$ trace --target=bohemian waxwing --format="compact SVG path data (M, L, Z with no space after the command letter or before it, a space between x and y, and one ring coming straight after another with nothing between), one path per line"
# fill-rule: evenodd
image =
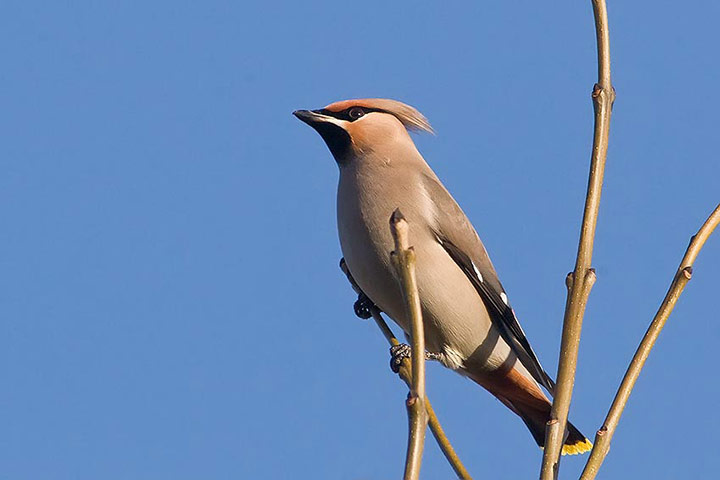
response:
M555 384L541 366L517 320L484 246L467 217L417 150L407 130L433 132L425 116L410 106L390 99L358 99L336 102L316 111L298 110L294 115L315 129L323 138L339 166L340 174L337 198L337 218L340 243L348 269L363 292L408 334L410 328L402 293L389 257L393 244L388 222L394 210L399 207L409 224L409 240L416 252L416 275L424 322L427 350L447 367L471 379L486 389L523 419L538 445L543 446L551 404L540 388L540 384L552 395ZM569 422L563 454L588 452L592 443Z

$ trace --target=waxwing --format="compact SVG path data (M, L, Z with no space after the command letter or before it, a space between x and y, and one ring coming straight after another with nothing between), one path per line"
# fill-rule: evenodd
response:
M360 288L375 305L389 316L408 334L410 326L400 286L388 256L394 245L388 224L391 215L398 207L408 221L410 243L416 251L416 274L423 315L427 350L445 366L469 378L489 391L523 420L539 446L543 447L551 406L540 385L553 395L554 382L541 366L520 326L483 244L466 216L418 151L408 131L433 131L425 116L410 106L390 99L357 99L337 102L318 110L297 110L294 115L315 129L327 144L339 167L340 175L337 196L337 220L340 243L348 269ZM569 422L563 454L576 454L591 450L591 442Z

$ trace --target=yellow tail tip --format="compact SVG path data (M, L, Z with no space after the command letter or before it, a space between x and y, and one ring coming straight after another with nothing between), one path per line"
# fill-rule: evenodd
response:
M564 445L562 449L562 455L574 455L581 454L587 452L591 450L593 446L591 442L586 438L582 441L571 445Z

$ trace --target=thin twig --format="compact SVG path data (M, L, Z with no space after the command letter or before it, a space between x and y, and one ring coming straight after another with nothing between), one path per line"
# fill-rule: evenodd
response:
M460 480L472 480L472 477L462 463L446 435L436 415L429 399L426 394L425 401L425 405L428 417L428 423L432 433L446 458ZM378 308L373 305L370 309L371 316L386 339L391 346L399 345L400 343L395 336L383 318ZM410 389L412 382L411 362L406 358L402 360L398 373L400 377ZM363 293L350 273L344 260L340 264L340 268L345 274L355 292L359 295Z
M430 402L426 396L425 400L425 404L428 415L428 422L431 430L440 448L448 461L460 480L472 480L472 478L458 457L444 431L434 411Z
M609 451L610 443L626 404L643 367L657 339L683 290L691 278L693 265L698 254L713 231L720 223L720 203L700 229L697 234L693 236L666 295L637 350L627 370L604 422L595 437L595 445L583 471L581 480L593 480Z
M591 266L594 238L597 221L608 145L611 110L615 95L611 82L609 36L606 4L604 0L592 0L597 41L598 61L598 81L595 85L592 94L595 121L590 173L579 244L575 267L571 278L564 318L556 389L550 417L547 427L541 472L541 480L553 480L557 475L574 383L581 330L584 313L590 291L595 280L595 274Z
M415 273L415 253L413 248L409 246L408 237L408 224L399 209L395 209L390 219L390 227L396 249L390 254L402 288L408 314L410 318L410 334L412 342L412 379L410 391L406 402L409 424L409 433L404 478L406 480L418 480L421 467L425 436L428 420L425 404L425 352L424 329L420 302Z

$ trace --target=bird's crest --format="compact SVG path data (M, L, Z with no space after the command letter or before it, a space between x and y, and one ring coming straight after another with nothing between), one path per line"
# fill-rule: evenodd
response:
M434 131L426 117L413 107L398 101L389 99L372 98L366 99L354 99L341 101L333 103L325 107L325 109L334 112L339 112L355 106L363 107L377 111L388 113L396 117L408 130L419 131L423 131L434 134Z

